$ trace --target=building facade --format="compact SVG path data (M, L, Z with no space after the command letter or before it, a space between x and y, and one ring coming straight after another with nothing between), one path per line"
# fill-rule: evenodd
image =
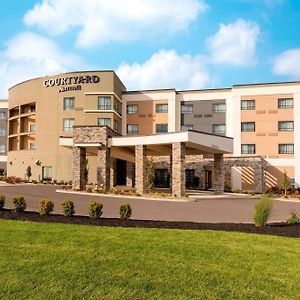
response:
M32 168L32 179L41 180L73 180L72 168L73 164L72 152L74 128L82 126L109 126L117 136L129 137L159 135L189 131L199 131L218 136L225 136L233 138L233 151L225 155L224 163L225 173L225 185L229 189L257 190L257 186L271 187L281 185L285 171L294 185L299 186L300 180L300 82L245 85L239 85L224 89L196 90L178 91L174 89L135 91L127 91L125 86L113 71L89 71L68 73L32 79L14 86L9 90L8 139L7 169L9 175L24 177L28 166ZM186 187L207 188L212 187L213 167L211 152L187 155L184 166ZM150 157L154 170L154 184L158 187L169 187L172 162L168 154ZM96 148L90 147L86 154L89 181L95 183L98 179L97 171L98 159L95 154ZM127 169L125 149L114 149L117 158L115 169L125 174ZM112 185L126 185L125 176L112 179Z
M8 105L8 101L6 100L0 100L0 176L2 176L6 175L7 171L7 121Z

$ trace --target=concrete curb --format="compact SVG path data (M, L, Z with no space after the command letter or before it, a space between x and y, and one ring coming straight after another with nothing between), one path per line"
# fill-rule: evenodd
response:
M59 189L55 191L58 193L73 194L78 195L91 196L107 198L118 198L116 199L123 198L127 198L132 199L157 201L166 202L164 201L173 202L195 202L195 199L193 198L186 199L182 198L173 199L169 198L165 198L147 197L140 196L124 195L106 194L96 193L92 193L76 191L60 190Z

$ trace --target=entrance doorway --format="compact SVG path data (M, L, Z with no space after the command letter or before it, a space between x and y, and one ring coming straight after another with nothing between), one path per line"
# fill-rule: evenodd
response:
M186 188L190 189L194 189L198 188L199 184L199 178L195 176L195 169L186 169L185 172L185 177L186 179L185 184Z
M205 170L205 190L208 190L212 188L212 171L210 170Z
M116 159L116 185L119 186L126 186L126 178L127 164L125 160Z

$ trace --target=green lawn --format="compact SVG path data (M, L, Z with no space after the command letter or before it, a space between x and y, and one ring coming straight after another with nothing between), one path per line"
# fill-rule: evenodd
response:
M112 228L10 221L0 220L0 299L177 299L299 299L300 291L300 239L258 235L207 231L192 231L157 229Z

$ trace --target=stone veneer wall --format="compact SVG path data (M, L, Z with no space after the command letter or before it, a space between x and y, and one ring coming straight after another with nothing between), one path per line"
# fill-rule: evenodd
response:
M110 188L111 181L115 180L110 177L111 166L110 155L110 150L107 145L108 141L108 138L115 136L119 136L119 134L110 128L106 126L74 126L73 143L73 165L72 169L73 177L73 189L85 189L85 183L83 177L83 172L84 164L86 157L86 151L85 147L75 147L75 144L86 144L87 146L90 144L101 144L98 150L97 180L99 185L103 184L106 191Z

